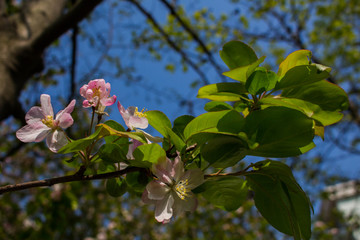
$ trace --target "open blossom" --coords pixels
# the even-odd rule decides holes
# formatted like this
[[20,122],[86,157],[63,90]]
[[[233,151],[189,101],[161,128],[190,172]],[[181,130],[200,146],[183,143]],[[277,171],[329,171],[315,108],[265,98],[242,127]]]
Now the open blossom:
[[148,127],[148,121],[146,117],[146,115],[143,111],[139,112],[137,107],[131,106],[126,109],[122,106],[120,102],[118,102],[118,107],[119,111],[123,118],[127,127],[131,130],[133,130],[137,128],[144,129]]
[[80,89],[80,95],[86,99],[86,100],[83,101],[83,107],[87,108],[90,107],[95,107],[100,113],[104,110],[106,106],[109,106],[115,103],[116,99],[116,96],[109,97],[110,95],[111,86],[110,83],[105,83],[105,79],[94,79],[96,80],[92,80],[87,84],[83,85]]
[[46,138],[46,142],[48,146],[51,151],[56,152],[62,147],[66,145],[68,141],[62,129],[66,129],[73,124],[73,119],[70,114],[73,111],[76,101],[72,100],[68,106],[63,110],[59,111],[54,120],[54,115],[50,96],[46,94],[42,94],[40,98],[41,107],[36,106],[31,108],[26,115],[25,118],[27,124],[16,132],[16,135],[19,140],[23,142],[39,142]]
[[184,211],[194,211],[197,206],[197,199],[191,190],[195,188],[204,182],[204,177],[203,172],[199,169],[192,169],[185,171],[180,157],[176,157],[174,162],[167,158],[162,159],[158,164],[154,165],[152,170],[156,178],[147,185],[142,197],[143,203],[155,204],[155,219],[160,222],[164,223],[168,223],[172,217],[177,215]]

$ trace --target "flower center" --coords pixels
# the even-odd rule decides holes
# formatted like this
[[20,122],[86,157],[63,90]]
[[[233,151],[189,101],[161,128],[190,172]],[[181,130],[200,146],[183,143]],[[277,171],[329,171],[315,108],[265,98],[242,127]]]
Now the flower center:
[[54,128],[57,127],[55,121],[53,120],[53,116],[49,115],[47,115],[43,120],[42,118],[42,123],[46,125],[46,126],[50,128]]
[[175,191],[178,195],[180,198],[180,199],[184,200],[185,198],[185,197],[189,196],[190,189],[188,189],[188,179],[184,180],[182,180],[178,182],[175,186]]
[[101,98],[100,97],[101,92],[100,87],[99,87],[92,89],[93,93],[93,97],[97,96],[97,97]]
[[136,107],[135,110],[134,115],[141,118],[146,117],[146,113],[144,112],[145,110],[145,108],[142,109],[140,113],[138,110],[138,107]]

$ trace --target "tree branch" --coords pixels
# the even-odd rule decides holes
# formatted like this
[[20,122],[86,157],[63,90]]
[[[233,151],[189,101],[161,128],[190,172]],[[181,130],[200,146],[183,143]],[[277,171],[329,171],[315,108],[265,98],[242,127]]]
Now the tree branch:
[[104,0],[82,0],[75,4],[73,8],[69,10],[66,14],[60,17],[52,24],[43,31],[32,43],[32,47],[38,51],[41,52],[53,42],[57,39],[63,34],[70,29],[75,27],[78,23],[90,14],[96,6]]
[[126,0],[136,6],[139,11],[144,14],[147,18],[154,26],[160,33],[165,39],[169,46],[179,53],[186,63],[193,68],[196,73],[200,76],[205,85],[209,84],[209,82],[206,76],[192,60],[188,58],[188,57],[184,51],[179,47],[176,44],[169,36],[160,25],[149,12],[144,9],[137,1],[138,0]]
[[100,174],[90,175],[83,175],[84,168],[80,168],[79,171],[72,175],[65,176],[47,179],[41,180],[22,183],[4,186],[0,187],[0,195],[5,193],[23,190],[38,187],[42,187],[47,186],[49,187],[56,184],[70,182],[81,181],[85,181],[105,179],[114,178],[123,175],[127,173],[138,171],[143,171],[143,168],[133,167],[128,167],[125,169],[113,172]]
[[222,75],[223,70],[221,68],[216,62],[212,54],[206,46],[205,44],[200,38],[191,28],[188,24],[185,23],[176,11],[173,6],[165,0],[160,0],[168,9],[173,16],[177,19],[180,24],[190,35],[198,44],[207,56],[209,61],[214,67],[215,68],[217,73],[223,81],[226,81],[224,75]]

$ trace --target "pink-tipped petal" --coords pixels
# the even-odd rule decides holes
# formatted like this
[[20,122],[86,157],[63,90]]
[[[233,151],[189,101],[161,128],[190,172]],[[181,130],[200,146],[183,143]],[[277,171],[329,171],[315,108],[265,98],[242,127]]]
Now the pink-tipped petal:
[[91,105],[88,100],[84,100],[83,102],[83,106],[84,108],[88,108],[92,106]]
[[113,96],[109,98],[105,98],[101,99],[101,104],[104,106],[108,106],[113,105],[116,101],[116,97],[114,94]]
[[61,120],[60,119],[64,113],[68,113],[68,114],[72,113],[72,112],[74,109],[75,103],[76,105],[76,100],[72,100],[69,104],[65,109],[58,112],[55,119],[57,120]]
[[59,122],[59,126],[64,129],[65,129],[71,126],[73,123],[74,122],[72,116],[68,113],[64,113],[59,117],[61,118],[57,119]]
[[39,122],[46,117],[43,112],[41,108],[37,106],[33,107],[27,112],[27,113],[25,117],[27,124],[31,124],[34,123]]
[[155,180],[147,184],[146,189],[148,192],[148,198],[154,200],[160,200],[162,199],[169,193],[170,189],[165,183],[159,181],[155,181]]
[[47,126],[40,122],[39,123],[35,123],[30,125],[26,125],[20,129],[16,132],[16,135],[19,140],[23,142],[38,142],[42,141],[51,130],[51,129],[47,127]]
[[169,193],[168,197],[158,201],[157,202],[155,205],[155,218],[158,222],[167,223],[171,218],[173,214],[173,210],[172,207],[174,203],[174,199],[172,195],[170,194]]
[[54,116],[53,109],[51,103],[51,98],[50,96],[46,94],[42,94],[40,98],[41,106],[41,108],[45,116],[52,116],[52,117]]
[[60,131],[56,130],[52,132],[47,136],[46,141],[47,145],[52,152],[56,152],[68,143],[68,141],[63,131]]
[[85,94],[86,98],[85,96],[86,99],[91,99],[93,96],[93,90],[91,89],[87,89],[86,93]]
[[80,95],[85,98],[86,98],[86,92],[88,88],[88,86],[89,85],[85,84],[80,88]]

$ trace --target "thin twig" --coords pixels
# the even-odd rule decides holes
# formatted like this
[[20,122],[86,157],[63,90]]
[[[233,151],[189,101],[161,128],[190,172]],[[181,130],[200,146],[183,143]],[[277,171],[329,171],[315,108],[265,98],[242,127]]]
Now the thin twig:
[[209,84],[209,82],[206,76],[199,68],[187,55],[181,48],[176,45],[176,44],[165,31],[149,12],[142,7],[136,0],[126,0],[129,2],[135,5],[140,12],[144,14],[147,18],[160,33],[165,39],[169,46],[179,53],[183,59],[189,66],[193,68],[194,71],[198,74],[205,85]]
[[72,175],[65,176],[35,181],[27,182],[16,184],[8,185],[0,187],[0,195],[4,193],[18,191],[38,187],[42,187],[46,186],[49,187],[56,184],[70,182],[81,181],[85,181],[105,179],[114,178],[123,175],[127,173],[138,171],[142,171],[142,168],[134,167],[128,167],[128,168],[118,171],[107,173],[91,175],[83,175],[83,168],[80,168],[79,171]]

